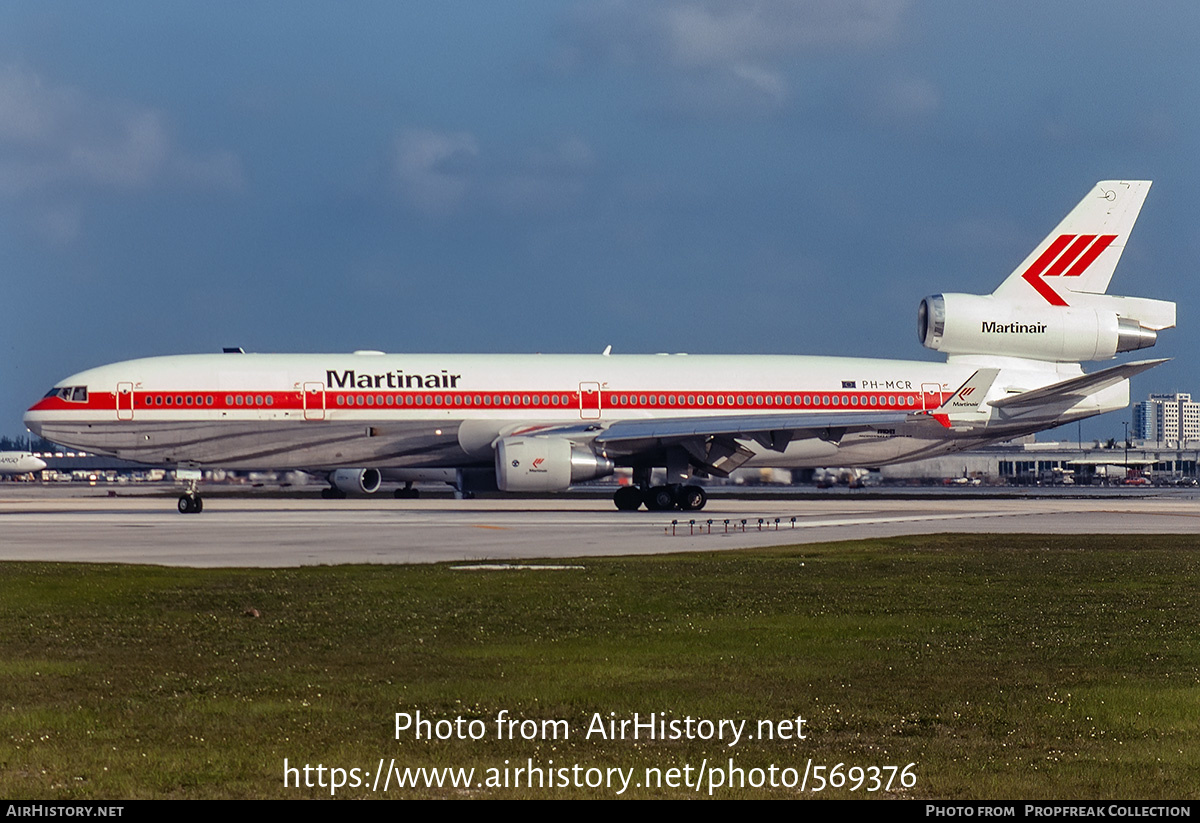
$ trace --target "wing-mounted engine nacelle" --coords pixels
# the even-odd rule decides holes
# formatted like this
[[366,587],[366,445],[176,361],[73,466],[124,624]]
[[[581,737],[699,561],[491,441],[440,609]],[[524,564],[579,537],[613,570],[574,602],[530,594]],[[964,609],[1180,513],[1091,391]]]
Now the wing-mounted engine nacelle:
[[990,295],[939,294],[924,298],[918,309],[918,337],[925,347],[953,355],[972,354],[1009,356],[1056,362],[1075,362],[1108,359],[1119,353],[1155,346],[1158,329],[1174,326],[1175,304],[1166,301],[1103,295],[1071,295],[1076,305],[1062,307],[1019,304]]
[[380,487],[382,479],[380,471],[376,469],[338,469],[329,474],[328,479],[332,486],[345,493],[351,493],[374,494]]
[[496,478],[499,489],[508,492],[549,492],[564,491],[572,484],[610,475],[614,470],[614,463],[606,457],[595,453],[589,448],[560,437],[508,437],[500,440],[495,451]]

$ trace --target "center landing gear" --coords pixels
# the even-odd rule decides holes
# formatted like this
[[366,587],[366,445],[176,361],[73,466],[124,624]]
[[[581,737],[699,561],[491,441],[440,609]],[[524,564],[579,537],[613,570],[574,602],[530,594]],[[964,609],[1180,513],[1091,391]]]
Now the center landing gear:
[[404,487],[395,489],[393,495],[397,499],[417,499],[421,496],[419,490],[414,487],[413,481],[407,481]]
[[669,511],[677,509],[684,511],[697,511],[704,508],[707,502],[707,494],[701,486],[675,484],[645,488],[634,486],[621,487],[614,495],[614,503],[620,511],[637,511],[644,502],[648,511]]

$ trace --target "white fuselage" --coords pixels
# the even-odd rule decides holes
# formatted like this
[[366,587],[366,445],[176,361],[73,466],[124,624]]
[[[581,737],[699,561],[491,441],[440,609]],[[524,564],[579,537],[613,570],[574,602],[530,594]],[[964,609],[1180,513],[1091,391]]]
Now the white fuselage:
[[[782,450],[759,452],[748,465],[789,468],[834,465],[874,466],[959,450],[1127,406],[1127,380],[1054,411],[1008,416],[985,406],[962,426],[945,427],[916,414],[937,409],[979,366],[966,357],[946,363],[807,356],[616,355],[523,355],[229,354],[150,357],[91,369],[66,378],[24,415],[28,428],[56,443],[144,463],[267,469],[361,467],[425,468],[491,465],[497,438],[552,427],[603,427],[615,421],[780,414],[847,415],[865,412],[909,412],[915,419],[835,438],[797,439]],[[1012,362],[989,389],[988,399],[1037,388],[1080,373],[1078,365]]]

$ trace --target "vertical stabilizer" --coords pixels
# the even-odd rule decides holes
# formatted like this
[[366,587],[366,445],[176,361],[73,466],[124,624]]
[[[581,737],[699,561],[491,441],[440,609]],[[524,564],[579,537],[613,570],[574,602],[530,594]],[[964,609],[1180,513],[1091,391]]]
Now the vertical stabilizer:
[[1064,307],[1073,305],[1071,293],[1098,294],[1105,293],[1151,185],[1151,181],[1103,181],[1098,183],[1005,281],[992,294],[1017,302]]

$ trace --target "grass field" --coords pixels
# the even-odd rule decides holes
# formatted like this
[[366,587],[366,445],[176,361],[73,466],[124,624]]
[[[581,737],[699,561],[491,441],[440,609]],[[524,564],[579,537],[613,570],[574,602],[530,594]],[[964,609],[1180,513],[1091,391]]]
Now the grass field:
[[[873,791],[825,788],[818,796],[946,798],[1197,798],[1200,787],[1200,537],[934,536],[712,554],[581,560],[574,569],[465,571],[446,566],[325,567],[281,570],[206,570],[14,563],[0,565],[0,795],[8,798],[329,797],[329,788],[284,789],[284,762],[376,772],[378,764],[478,769],[538,765],[635,768],[680,768],[733,761],[742,769],[820,765],[912,767],[917,784]],[[805,740],[619,740],[583,739],[594,712],[603,717],[732,720],[805,718]],[[395,712],[417,712],[430,719],[480,719],[488,732],[479,740],[420,741],[395,731]],[[610,788],[397,788],[385,796],[524,797],[615,796]],[[494,720],[502,709],[515,719],[568,721],[569,740],[497,740]],[[797,789],[737,787],[716,790],[718,797],[796,796]],[[695,796],[694,789],[629,785],[623,796]],[[380,796],[367,788],[346,786],[337,797]]]

